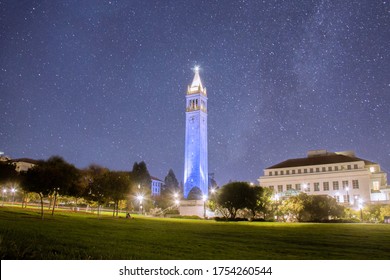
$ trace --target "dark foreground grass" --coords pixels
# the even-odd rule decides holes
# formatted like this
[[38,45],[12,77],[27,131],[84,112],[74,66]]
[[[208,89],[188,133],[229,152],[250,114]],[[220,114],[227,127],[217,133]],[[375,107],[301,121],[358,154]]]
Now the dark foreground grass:
[[48,214],[43,222],[35,211],[3,207],[0,211],[0,259],[159,259],[390,259],[390,225],[358,224],[306,224],[230,222],[231,223],[199,220],[159,219],[138,217],[131,219],[105,217],[98,219],[96,215],[75,213],[57,212],[53,218]]

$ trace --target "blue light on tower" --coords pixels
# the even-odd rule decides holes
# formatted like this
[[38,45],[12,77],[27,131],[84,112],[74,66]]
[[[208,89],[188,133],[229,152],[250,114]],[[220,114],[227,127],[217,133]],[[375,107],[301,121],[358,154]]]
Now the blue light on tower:
[[186,122],[185,145],[185,156],[184,179],[184,198],[188,198],[189,192],[197,190],[201,198],[201,197],[208,194],[208,165],[207,142],[207,93],[206,89],[202,84],[199,73],[199,66],[195,66],[193,70],[195,74],[191,85],[188,86],[186,97]]

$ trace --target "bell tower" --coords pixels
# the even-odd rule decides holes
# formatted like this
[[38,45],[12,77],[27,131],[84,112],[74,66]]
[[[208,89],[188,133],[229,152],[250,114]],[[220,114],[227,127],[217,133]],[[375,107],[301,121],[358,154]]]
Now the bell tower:
[[207,138],[207,93],[206,89],[202,84],[199,73],[199,66],[195,66],[193,70],[195,74],[191,85],[188,86],[186,97],[186,120],[185,143],[185,155],[184,178],[184,198],[187,199],[189,194],[191,191],[201,196],[197,199],[201,199],[202,194],[208,196],[208,161]]

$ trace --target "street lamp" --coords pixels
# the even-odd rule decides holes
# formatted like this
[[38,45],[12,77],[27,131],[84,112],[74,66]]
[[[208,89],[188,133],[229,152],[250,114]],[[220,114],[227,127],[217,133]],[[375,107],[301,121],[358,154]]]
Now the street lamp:
[[16,189],[14,188],[11,189],[12,195],[12,206],[14,204],[14,200]]
[[204,218],[206,218],[206,204],[205,204],[207,199],[207,195],[203,195],[202,198],[202,199],[204,203]]
[[139,211],[141,215],[143,211],[142,212],[143,207],[142,204],[144,197],[142,195],[138,195],[137,198],[139,202]]
[[349,199],[349,187],[346,187],[347,197],[346,196],[347,199],[348,204],[350,200]]
[[179,194],[175,192],[173,196],[174,196],[174,202],[177,208],[179,206],[180,202],[179,198],[178,200]]

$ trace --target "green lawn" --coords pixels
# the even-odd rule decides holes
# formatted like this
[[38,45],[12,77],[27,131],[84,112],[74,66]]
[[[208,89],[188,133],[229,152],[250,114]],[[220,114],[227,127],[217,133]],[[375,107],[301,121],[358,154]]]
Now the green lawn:
[[108,216],[98,219],[96,215],[75,213],[58,212],[52,217],[47,213],[43,222],[36,210],[24,210],[14,207],[0,207],[0,259],[150,259],[344,259],[390,259],[390,225],[376,224],[343,224],[279,223],[221,222],[197,220],[147,218],[137,216],[133,219],[115,218]]

